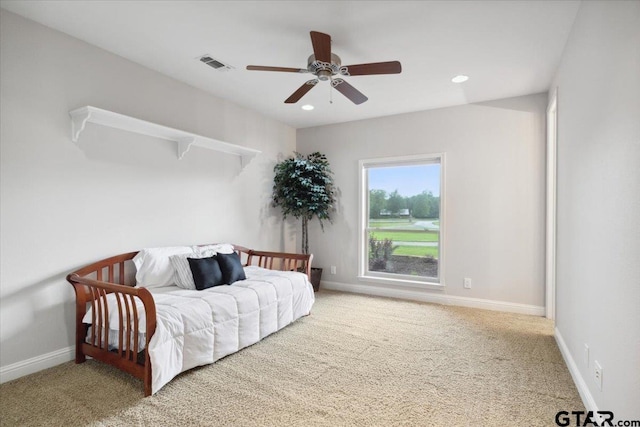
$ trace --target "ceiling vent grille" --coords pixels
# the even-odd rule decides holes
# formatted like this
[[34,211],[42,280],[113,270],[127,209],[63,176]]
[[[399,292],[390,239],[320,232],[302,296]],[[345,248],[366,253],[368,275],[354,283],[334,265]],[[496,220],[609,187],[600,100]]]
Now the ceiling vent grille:
[[204,55],[199,58],[200,61],[213,68],[219,71],[226,71],[234,68],[214,58],[209,55]]

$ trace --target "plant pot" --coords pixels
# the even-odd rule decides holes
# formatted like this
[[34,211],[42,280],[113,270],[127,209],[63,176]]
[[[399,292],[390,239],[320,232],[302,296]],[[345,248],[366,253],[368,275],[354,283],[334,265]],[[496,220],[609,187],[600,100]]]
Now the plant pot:
[[313,287],[315,293],[319,290],[322,272],[323,268],[313,268],[312,266],[311,270],[310,281]]

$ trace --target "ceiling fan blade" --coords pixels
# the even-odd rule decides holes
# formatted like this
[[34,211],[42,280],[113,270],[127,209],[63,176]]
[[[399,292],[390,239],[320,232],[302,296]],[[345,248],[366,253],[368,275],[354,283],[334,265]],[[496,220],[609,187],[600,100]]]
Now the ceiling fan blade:
[[247,70],[262,71],[266,71],[287,72],[302,73],[306,73],[309,71],[306,69],[293,68],[283,67],[261,66],[252,65],[248,65],[246,68]]
[[[391,61],[385,62],[359,64],[341,67],[341,74],[353,76],[381,74],[394,74],[401,73],[401,63],[398,61]],[[342,69],[346,69],[346,72],[342,72]]]
[[331,63],[331,39],[330,35],[314,31],[311,31],[310,34],[313,47],[314,51],[315,60],[324,62]]
[[363,94],[341,78],[337,78],[332,80],[332,86],[357,105],[361,104],[369,99]]
[[285,103],[296,103],[318,83],[318,79],[314,79],[306,82],[299,88],[288,98],[285,101]]

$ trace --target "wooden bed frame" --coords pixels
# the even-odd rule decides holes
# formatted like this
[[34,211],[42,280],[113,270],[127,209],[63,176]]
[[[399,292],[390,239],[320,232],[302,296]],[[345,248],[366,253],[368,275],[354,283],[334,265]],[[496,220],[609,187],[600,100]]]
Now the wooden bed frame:
[[[134,268],[128,265],[138,252],[130,252],[98,261],[69,274],[67,280],[74,288],[76,296],[76,325],[75,360],[77,364],[85,362],[88,356],[113,366],[143,380],[145,397],[151,395],[151,372],[152,368],[148,352],[139,350],[138,342],[140,314],[136,305],[135,297],[143,303],[146,320],[146,349],[156,329],[156,307],[151,293],[145,288],[135,287]],[[243,261],[244,266],[254,265],[273,270],[292,271],[302,271],[310,278],[312,255],[275,252],[256,251],[240,246],[234,245],[235,250]],[[109,350],[109,316],[106,297],[111,293],[116,294],[118,305],[119,325],[117,350]],[[82,322],[89,306],[92,308],[92,321],[90,325]],[[88,329],[91,328],[90,342],[86,342]],[[103,327],[108,333],[102,333]],[[125,326],[133,324],[133,328]]]

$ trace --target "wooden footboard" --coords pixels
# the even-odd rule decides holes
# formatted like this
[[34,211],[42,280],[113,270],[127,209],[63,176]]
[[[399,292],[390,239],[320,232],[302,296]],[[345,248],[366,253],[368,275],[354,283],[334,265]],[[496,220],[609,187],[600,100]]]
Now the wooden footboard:
[[[150,292],[144,288],[137,288],[126,285],[125,262],[131,260],[138,252],[131,252],[97,262],[68,275],[67,279],[75,289],[76,297],[76,363],[83,363],[87,356],[100,360],[143,380],[145,396],[151,395],[151,365],[147,351],[145,351],[143,360],[139,360],[139,321],[141,314],[138,310],[137,300],[142,302],[146,320],[145,339],[145,348],[147,348],[156,327],[156,313],[155,304]],[[111,293],[117,302],[118,340],[114,343],[109,343],[110,319],[108,297]],[[92,317],[90,325],[83,323],[83,319],[90,306]]]
[[[127,272],[127,266],[138,252],[131,252],[99,261],[69,274],[66,278],[74,288],[76,296],[76,318],[75,359],[76,363],[83,363],[88,356],[113,366],[143,380],[145,396],[150,396],[152,389],[151,377],[152,369],[148,352],[141,350],[138,339],[140,332],[145,332],[145,349],[148,349],[150,341],[156,329],[156,307],[151,293],[145,288],[137,288],[131,271]],[[264,268],[288,271],[302,271],[310,278],[312,255],[257,251],[235,245],[235,249],[245,266],[256,265]],[[118,326],[116,342],[109,342],[110,317],[117,313]],[[139,330],[139,320],[143,314],[146,320],[146,327],[144,331]],[[91,307],[91,323],[84,323],[83,319],[88,311]],[[138,301],[143,305],[140,313]],[[108,300],[116,302],[109,305]]]
[[291,271],[297,271],[304,272],[310,279],[311,265],[313,254],[301,254],[257,251],[249,250],[246,265],[254,265],[272,270]]

